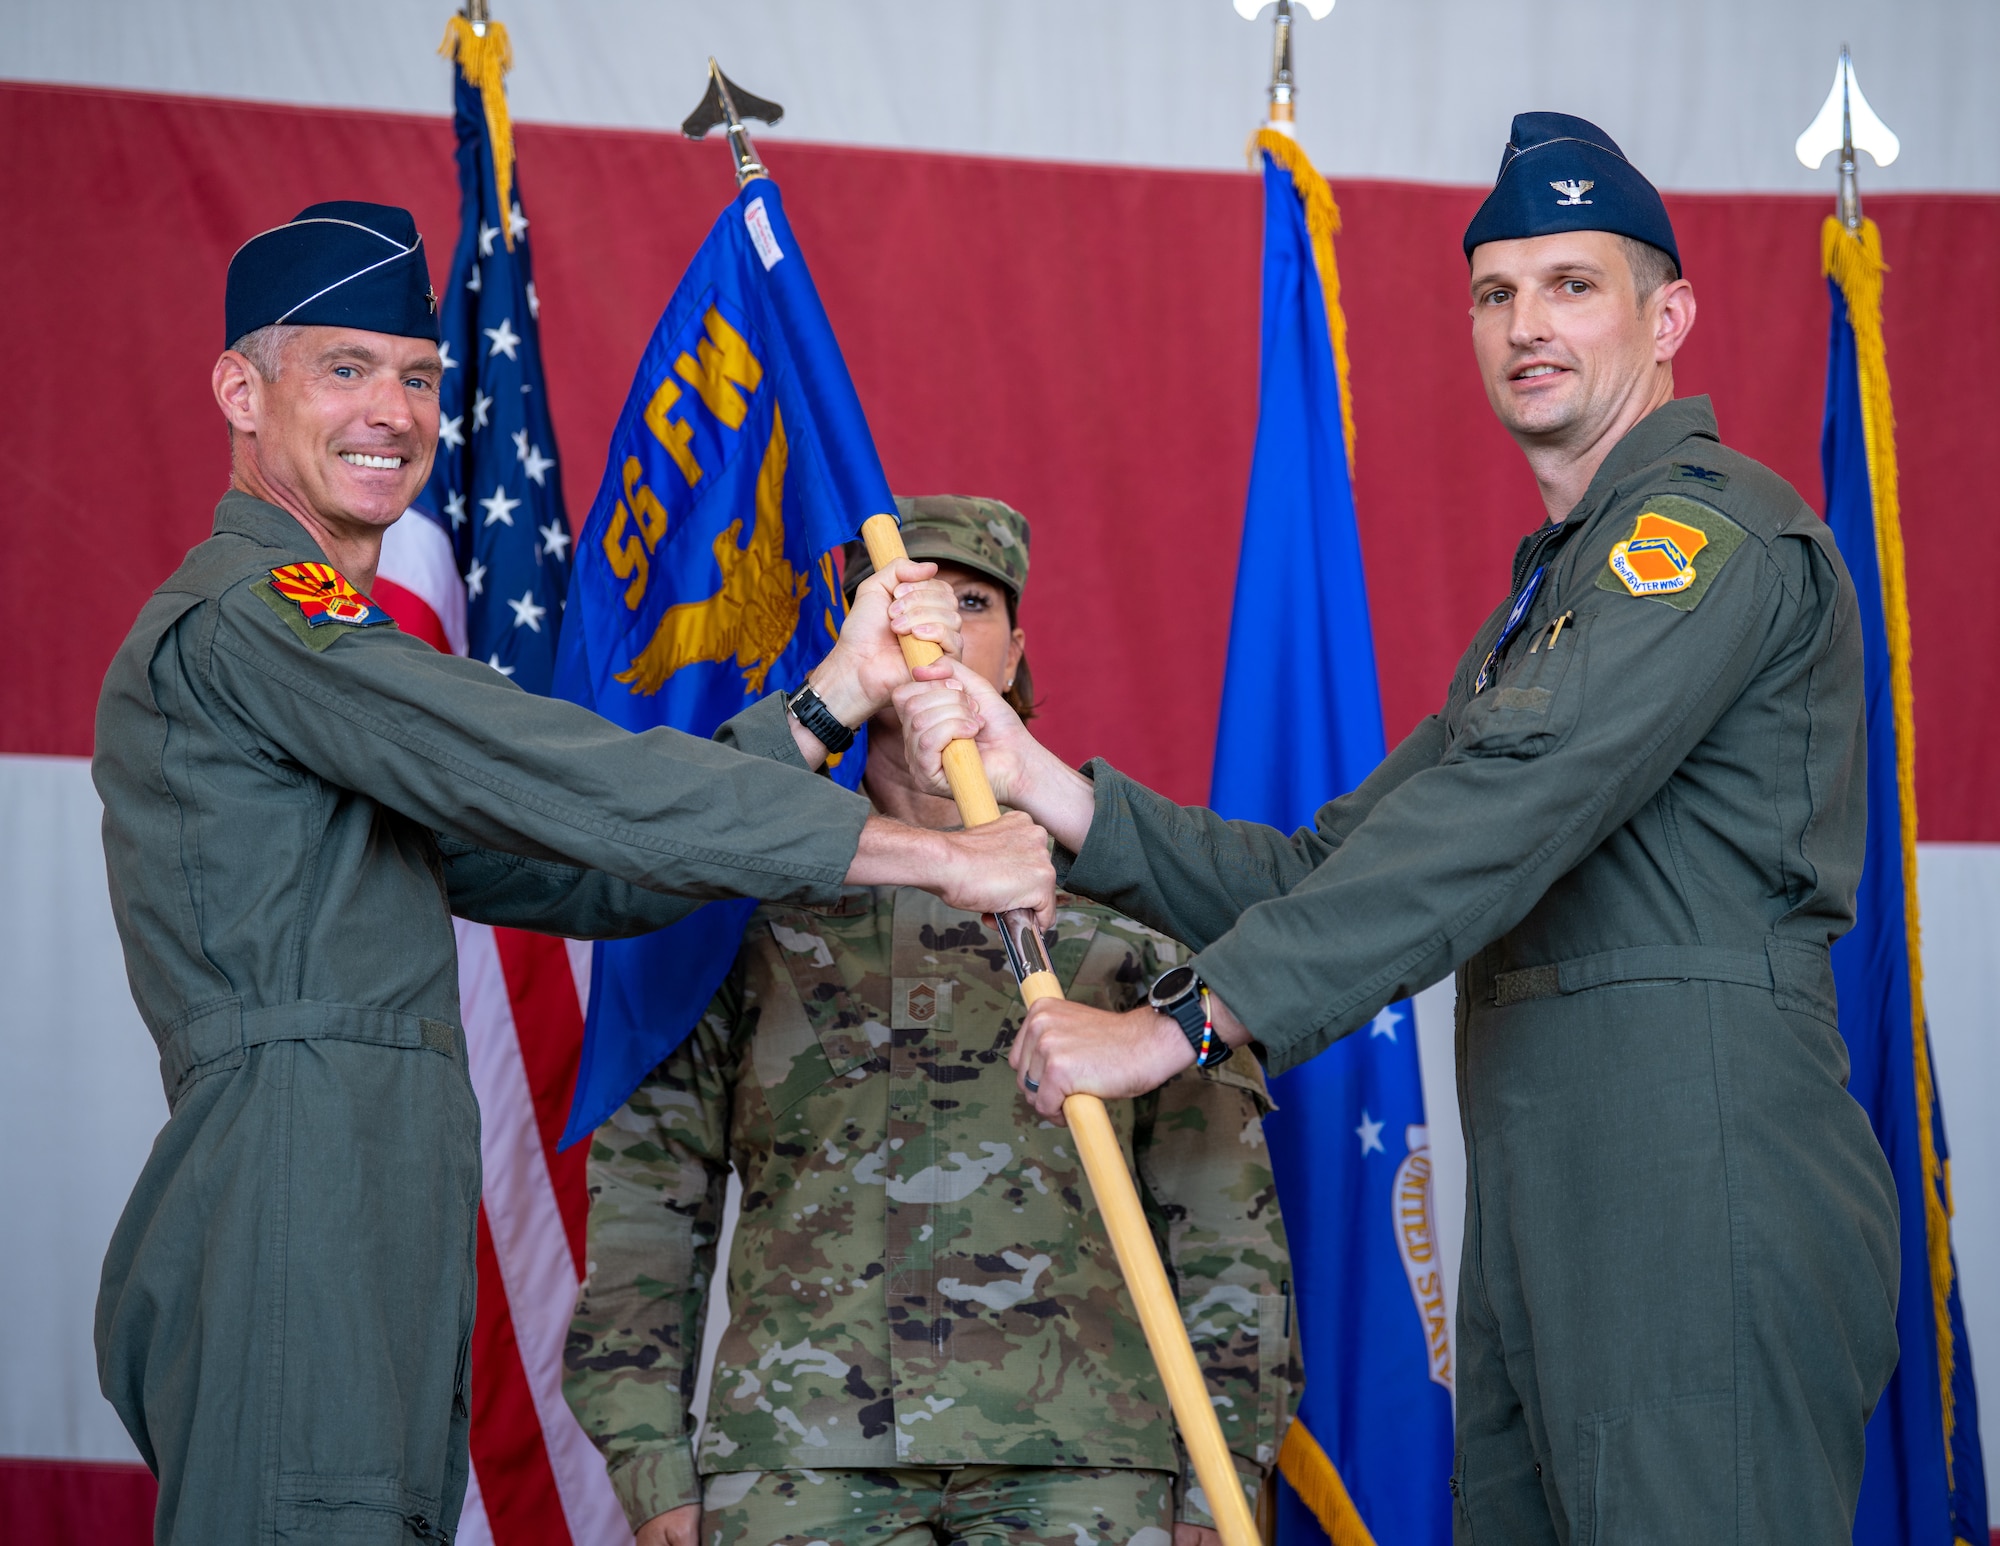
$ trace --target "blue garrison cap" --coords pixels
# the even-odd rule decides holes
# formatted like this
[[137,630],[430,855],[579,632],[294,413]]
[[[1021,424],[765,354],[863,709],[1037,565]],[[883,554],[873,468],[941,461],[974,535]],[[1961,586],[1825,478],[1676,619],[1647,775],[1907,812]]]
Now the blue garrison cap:
[[258,328],[274,324],[337,326],[435,341],[441,336],[422,241],[411,214],[402,208],[358,201],[336,201],[311,205],[286,224],[251,237],[232,257],[227,276],[225,347]]
[[1634,238],[1666,251],[1679,268],[1680,260],[1673,230],[1659,192],[1626,158],[1608,134],[1586,120],[1559,113],[1535,112],[1515,116],[1495,186],[1464,233],[1466,257],[1481,243],[1532,237],[1572,230],[1601,230]]

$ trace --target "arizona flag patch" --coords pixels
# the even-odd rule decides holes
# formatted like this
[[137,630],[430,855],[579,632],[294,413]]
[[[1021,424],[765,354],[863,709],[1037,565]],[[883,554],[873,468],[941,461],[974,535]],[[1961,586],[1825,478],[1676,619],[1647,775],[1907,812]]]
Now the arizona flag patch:
[[357,628],[392,622],[390,615],[353,587],[338,571],[325,563],[301,562],[270,570],[270,587],[280,596],[294,603],[309,625],[316,627],[334,623]]
[[1674,495],[1657,495],[1647,499],[1628,536],[1611,547],[1606,569],[1598,578],[1598,588],[1659,600],[1680,610],[1693,610],[1715,576],[1748,535],[1742,527],[1710,505]]

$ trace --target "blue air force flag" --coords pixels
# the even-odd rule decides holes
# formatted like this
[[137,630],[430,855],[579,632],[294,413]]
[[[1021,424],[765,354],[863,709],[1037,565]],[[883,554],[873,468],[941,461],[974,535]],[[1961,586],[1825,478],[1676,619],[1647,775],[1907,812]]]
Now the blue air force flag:
[[[1292,1255],[1306,1385],[1281,1459],[1280,1539],[1439,1543],[1450,1540],[1451,1360],[1414,1013],[1407,1001],[1386,1007],[1371,1025],[1271,1083],[1279,1109],[1266,1123]],[[1319,805],[1359,784],[1385,753],[1379,694],[1343,423],[1344,388],[1329,325],[1339,317],[1330,235],[1337,219],[1330,191],[1293,143],[1267,131],[1260,405],[1210,800],[1222,815],[1289,828],[1308,822]]]
[[[832,552],[870,515],[896,509],[854,389],[772,180],[756,179],[719,218],[670,301],[645,351],[611,443],[604,478],[580,538],[556,683],[557,692],[634,731],[666,725],[703,737],[768,691],[796,689],[834,641],[844,607]],[[586,1137],[688,1033],[728,970],[753,902],[711,903],[681,923],[643,938],[596,945],[581,1071],[563,1144]],[[837,782],[858,786],[865,748],[859,741],[832,768]]]
[[527,220],[509,150],[506,187],[496,179],[494,139],[480,88],[455,68],[455,117],[462,223],[449,279],[439,304],[444,375],[440,390],[440,436],[432,476],[415,510],[446,529],[466,589],[467,652],[534,692],[550,692],[569,574],[571,536],[562,494],[538,337],[539,304],[533,280]]
[[1988,1518],[1975,1386],[1950,1230],[1945,1131],[1923,1007],[1915,870],[1916,822],[1909,639],[1890,402],[1880,308],[1884,263],[1874,221],[1851,233],[1829,216],[1821,240],[1832,305],[1822,449],[1827,521],[1854,581],[1862,634],[1867,747],[1866,840],[1854,927],[1832,946],[1839,1027],[1850,1053],[1849,1091],[1867,1113],[1890,1165],[1900,1204],[1901,1266],[1896,1322],[1902,1357],[1867,1426],[1864,1475],[1854,1530],[1855,1542],[1931,1546],[1987,1542]]

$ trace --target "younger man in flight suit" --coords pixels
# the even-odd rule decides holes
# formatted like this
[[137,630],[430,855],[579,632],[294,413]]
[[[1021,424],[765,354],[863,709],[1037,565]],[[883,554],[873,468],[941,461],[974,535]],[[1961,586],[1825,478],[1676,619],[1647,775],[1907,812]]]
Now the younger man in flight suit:
[[[1848,1095],[1828,946],[1852,925],[1864,834],[1862,669],[1855,592],[1828,530],[1787,484],[1721,443],[1707,399],[1673,400],[1672,361],[1695,318],[1664,203],[1601,129],[1563,114],[1517,116],[1496,186],[1467,231],[1475,354],[1494,410],[1528,456],[1550,519],[1518,548],[1508,595],[1473,637],[1443,701],[1362,784],[1293,836],[1172,804],[1098,762],[1079,775],[1033,744],[1004,705],[961,672],[962,693],[919,684],[896,699],[928,776],[942,742],[977,728],[998,799],[1043,821],[1059,842],[1066,883],[1195,946],[1196,989],[1229,1042],[1253,1039],[1273,1068],[1290,1067],[1456,967],[1460,1104],[1469,1155],[1453,1478],[1460,1542],[1831,1543],[1849,1538],[1862,1475],[1864,1425],[1896,1362],[1897,1208],[1890,1173],[1863,1113]],[[1146,1010],[1121,1017],[1050,1001],[1032,1009],[1012,1060],[1045,1115],[1076,1089],[1114,1098],[1151,1087],[1194,1057],[1176,1018]]]

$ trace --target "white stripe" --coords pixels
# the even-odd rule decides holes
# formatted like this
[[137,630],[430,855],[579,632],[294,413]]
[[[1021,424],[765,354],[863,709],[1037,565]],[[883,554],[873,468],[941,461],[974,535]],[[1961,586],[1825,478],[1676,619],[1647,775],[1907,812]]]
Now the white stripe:
[[139,1455],[97,1385],[92,1335],[99,1270],[106,1243],[166,1114],[155,1049],[131,999],[113,921],[99,832],[101,809],[84,758],[0,756],[0,1014],[0,1454],[136,1463]]
[[454,1546],[494,1546],[494,1539],[475,1465],[469,1474],[467,1492]]
[[461,1001],[473,1083],[480,1102],[485,1204],[520,1355],[571,1534],[578,1546],[629,1540],[630,1533],[599,1456],[569,1410],[561,1394],[562,1354],[579,1283],[547,1165],[496,942],[491,928],[458,919]]
[[[2000,1363],[2000,1125],[1993,1120],[2000,1108],[2000,946],[2000,844],[1924,844],[1919,845],[1919,885],[1926,995],[1935,1070],[1952,1157],[1953,1239],[1975,1375],[1985,1373],[1990,1406]],[[1419,994],[1416,1003],[1426,1107],[1434,1165],[1434,1198],[1454,1334],[1465,1208],[1465,1156],[1457,1104],[1454,1047],[1455,992],[1449,979]],[[2000,1442],[1986,1448],[1988,1497],[2000,1496]]]
[[[1677,189],[1815,191],[1833,202],[1835,175],[1801,168],[1792,144],[1822,104],[1839,42],[1848,40],[1869,99],[1904,143],[1892,168],[1861,164],[1862,190],[2000,191],[2000,95],[1989,78],[2000,49],[2000,7],[1984,0],[1893,6],[1874,0],[1685,0],[1664,17],[1658,8],[1577,0],[1344,0],[1327,20],[1295,25],[1299,137],[1320,168],[1334,175],[1491,185],[1513,113],[1552,107],[1598,121],[1657,184]],[[904,0],[684,0],[675,6],[511,0],[503,7],[516,58],[508,91],[514,119],[673,131],[700,95],[710,53],[745,87],[786,107],[784,125],[757,138],[1241,172],[1245,139],[1263,116],[1272,22],[1243,22],[1224,0],[1033,0],[913,7]],[[451,107],[450,67],[435,55],[444,9],[385,0],[274,8],[267,1],[3,0],[7,73],[17,78],[441,115]]]
[[[1955,1210],[1953,1239],[1975,1376],[1985,1375],[1985,1411],[2000,1411],[2000,1121],[2000,936],[2000,845],[1920,844],[1918,881],[1926,1009],[1931,1028],[1934,1075],[1944,1111],[1946,1138],[1951,1153],[1950,1188]],[[1988,1498],[2000,1498],[2000,1430],[1989,1415],[1985,1449]]]
[[[130,1002],[106,890],[98,829],[100,810],[84,758],[0,757],[0,980],[8,992],[0,1036],[0,1344],[0,1454],[133,1462],[137,1455],[97,1390],[90,1332],[99,1265],[108,1236],[165,1113],[152,1047]],[[1991,1119],[2000,1109],[2000,844],[1924,844],[1919,847],[1928,999],[1937,1069],[1953,1151],[1954,1237],[1976,1371],[2000,1368],[2000,1127]],[[630,1541],[597,1457],[560,1402],[560,1349],[576,1285],[533,1119],[492,934],[461,924],[462,975],[485,1133],[489,1211],[524,1358],[529,1374],[578,1546]],[[1419,996],[1416,1006],[1447,1283],[1455,1301],[1464,1206],[1462,1149],[1452,1063],[1452,991],[1448,982]],[[471,1546],[487,1543],[473,1493],[461,1538]],[[1989,1495],[2000,1496],[2000,1443],[1988,1450]]]
[[571,939],[565,941],[570,968],[576,991],[579,1005],[588,1007],[593,953],[593,946],[590,941]]
[[1449,977],[1418,994],[1412,1002],[1416,1020],[1426,1120],[1432,1159],[1433,1224],[1444,1276],[1454,1371],[1457,1367],[1457,1306],[1465,1211],[1466,1157],[1458,1110],[1455,1056],[1455,984]]
[[427,604],[436,615],[454,652],[462,655],[468,652],[467,601],[464,583],[457,570],[451,540],[437,523],[414,511],[407,512],[385,531],[377,575],[407,590]]

